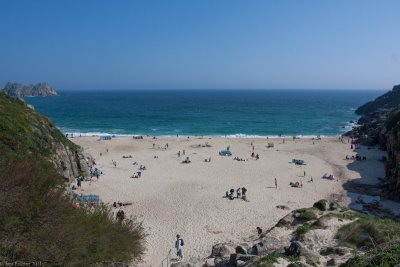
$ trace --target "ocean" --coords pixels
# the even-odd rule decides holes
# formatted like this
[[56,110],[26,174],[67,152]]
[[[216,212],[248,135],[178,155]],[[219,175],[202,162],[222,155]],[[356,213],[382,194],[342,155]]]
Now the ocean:
[[117,135],[174,136],[179,135],[204,136],[249,137],[277,136],[281,135],[288,136],[337,136],[351,129],[358,117],[354,112],[357,107],[381,95],[385,91],[371,90],[133,90],[129,91],[105,90],[101,91],[69,91],[59,92],[61,96],[40,98],[25,98],[26,102],[34,106],[35,110],[50,118],[62,132],[86,135],[98,135],[106,133]]

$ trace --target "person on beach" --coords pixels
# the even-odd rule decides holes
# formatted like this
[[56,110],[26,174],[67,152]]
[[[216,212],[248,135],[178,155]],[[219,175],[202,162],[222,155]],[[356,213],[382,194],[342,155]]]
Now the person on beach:
[[262,229],[259,227],[255,228],[257,229],[257,232],[260,237],[262,233]]
[[306,171],[304,171],[304,177],[306,177]]
[[180,152],[179,150],[177,154],[178,156],[179,158],[180,156]]
[[116,216],[116,220],[117,219],[119,223],[122,223],[123,219],[124,221],[125,215],[125,214],[123,210],[121,209],[117,212]]
[[175,247],[177,250],[177,254],[178,260],[182,260],[183,256],[183,247],[184,243],[182,238],[181,240],[179,233],[176,237],[177,239],[175,243]]
[[237,198],[239,199],[241,196],[241,188],[240,187],[236,190]]
[[80,189],[81,185],[81,180],[79,176],[77,179],[77,185]]
[[247,197],[246,194],[247,190],[244,186],[241,191],[242,191],[242,199],[245,201],[247,201]]
[[183,155],[185,155],[185,150],[183,150]]
[[275,178],[275,184],[276,190],[278,185],[277,182],[277,178]]

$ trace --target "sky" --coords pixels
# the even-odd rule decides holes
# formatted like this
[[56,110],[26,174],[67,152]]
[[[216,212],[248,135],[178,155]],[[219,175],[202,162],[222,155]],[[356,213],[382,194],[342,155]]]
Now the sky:
[[17,81],[23,83],[49,82],[54,88],[63,90],[110,89],[279,89],[389,89],[400,81],[400,1],[340,0],[333,1],[301,0],[257,1],[215,0],[126,1],[74,0],[64,1],[42,0],[38,1],[0,0],[0,83],[4,85],[7,81]]

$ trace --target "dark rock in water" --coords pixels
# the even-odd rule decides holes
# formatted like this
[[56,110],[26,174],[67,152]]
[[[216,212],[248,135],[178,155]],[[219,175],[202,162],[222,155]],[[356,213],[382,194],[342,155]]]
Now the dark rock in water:
[[2,90],[8,95],[12,97],[18,98],[29,97],[35,97],[56,96],[57,92],[47,83],[40,83],[32,85],[24,85],[17,83],[12,83],[8,82]]

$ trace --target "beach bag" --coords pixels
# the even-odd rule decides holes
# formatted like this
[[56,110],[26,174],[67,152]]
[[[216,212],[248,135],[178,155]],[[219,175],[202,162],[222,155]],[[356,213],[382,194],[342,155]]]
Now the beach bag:
[[180,239],[181,243],[181,246],[184,246],[184,242],[183,239]]

